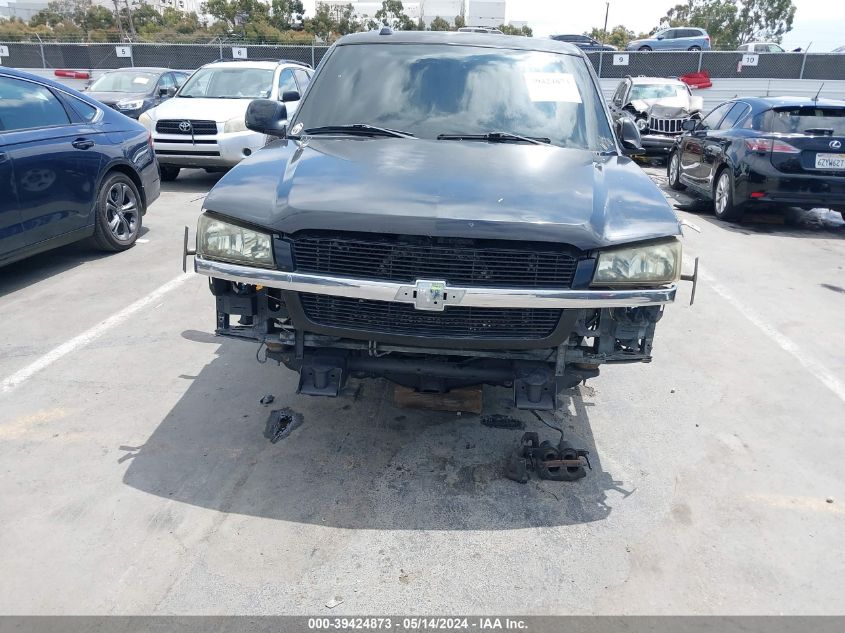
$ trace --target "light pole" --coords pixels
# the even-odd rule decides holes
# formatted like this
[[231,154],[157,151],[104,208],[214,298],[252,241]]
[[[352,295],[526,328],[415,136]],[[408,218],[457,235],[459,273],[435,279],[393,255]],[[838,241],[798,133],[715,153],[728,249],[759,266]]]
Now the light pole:
[[607,34],[607,29],[609,9],[610,2],[608,0],[606,3],[606,13],[604,23],[603,35],[602,44],[606,44]]

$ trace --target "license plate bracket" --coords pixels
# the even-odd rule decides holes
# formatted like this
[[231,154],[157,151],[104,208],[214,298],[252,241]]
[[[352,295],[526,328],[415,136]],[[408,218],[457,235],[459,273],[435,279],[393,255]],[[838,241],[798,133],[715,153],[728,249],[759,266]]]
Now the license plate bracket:
[[845,153],[817,153],[815,159],[815,169],[836,170],[845,171]]

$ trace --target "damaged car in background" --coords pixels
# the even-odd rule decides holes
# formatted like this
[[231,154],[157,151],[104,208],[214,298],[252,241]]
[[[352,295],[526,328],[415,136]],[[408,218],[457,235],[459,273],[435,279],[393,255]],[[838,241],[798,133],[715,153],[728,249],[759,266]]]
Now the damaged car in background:
[[647,155],[666,155],[674,145],[675,138],[683,132],[683,123],[688,120],[700,120],[704,100],[698,96],[693,96],[688,85],[681,80],[647,77],[626,77],[617,86],[610,103],[611,112],[617,122],[625,118],[632,119],[640,132],[643,146]]
[[480,34],[397,32],[383,31],[345,36],[330,49],[290,121],[283,101],[254,100],[246,115],[247,128],[280,138],[246,159],[221,179],[205,199],[194,251],[194,271],[207,276],[216,307],[216,333],[260,343],[260,354],[299,373],[298,394],[338,396],[348,378],[380,377],[423,392],[444,392],[464,386],[488,384],[512,387],[517,408],[553,410],[558,392],[598,375],[602,363],[649,363],[663,308],[674,301],[681,272],[680,224],[659,189],[625,153],[639,153],[638,133],[629,119],[614,129],[590,62],[576,47],[554,41]]

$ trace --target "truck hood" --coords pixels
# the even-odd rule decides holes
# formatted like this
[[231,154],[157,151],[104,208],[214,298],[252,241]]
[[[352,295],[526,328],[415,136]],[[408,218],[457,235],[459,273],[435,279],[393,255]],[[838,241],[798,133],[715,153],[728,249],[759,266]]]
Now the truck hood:
[[649,99],[639,99],[631,101],[630,104],[634,109],[641,113],[645,113],[656,112],[662,110],[690,114],[701,110],[703,106],[703,99],[700,97],[677,96]]
[[187,98],[174,97],[147,112],[154,120],[165,119],[179,119],[210,120],[221,123],[235,117],[244,117],[251,99],[221,99]]
[[588,151],[546,146],[410,139],[340,137],[276,141],[239,164],[217,183],[205,199],[205,209],[287,235],[301,230],[329,230],[455,237],[539,241],[569,244],[583,250],[680,234],[678,219],[660,191],[632,160],[618,156],[600,156]]

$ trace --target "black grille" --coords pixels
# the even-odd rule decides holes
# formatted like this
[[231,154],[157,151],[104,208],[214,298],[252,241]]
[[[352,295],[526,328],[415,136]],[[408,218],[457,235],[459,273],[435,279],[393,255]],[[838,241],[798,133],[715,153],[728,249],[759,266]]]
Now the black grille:
[[452,285],[495,286],[509,286],[525,288],[554,287],[565,288],[571,285],[577,262],[577,254],[563,249],[551,250],[548,245],[540,245],[537,250],[507,248],[499,243],[495,246],[483,244],[474,240],[411,238],[381,239],[345,238],[305,236],[294,239],[295,270],[303,272],[412,283],[419,279],[443,280]]
[[213,135],[217,133],[217,125],[215,121],[201,120],[188,120],[192,128],[186,130],[180,129],[180,125],[187,120],[159,120],[156,125],[156,131],[160,133],[173,134],[180,134],[191,135],[193,130],[193,135]]
[[542,339],[551,335],[560,319],[561,311],[556,309],[492,308],[449,306],[442,312],[422,311],[409,304],[301,293],[299,297],[306,315],[312,323],[335,328],[388,334],[459,339]]

